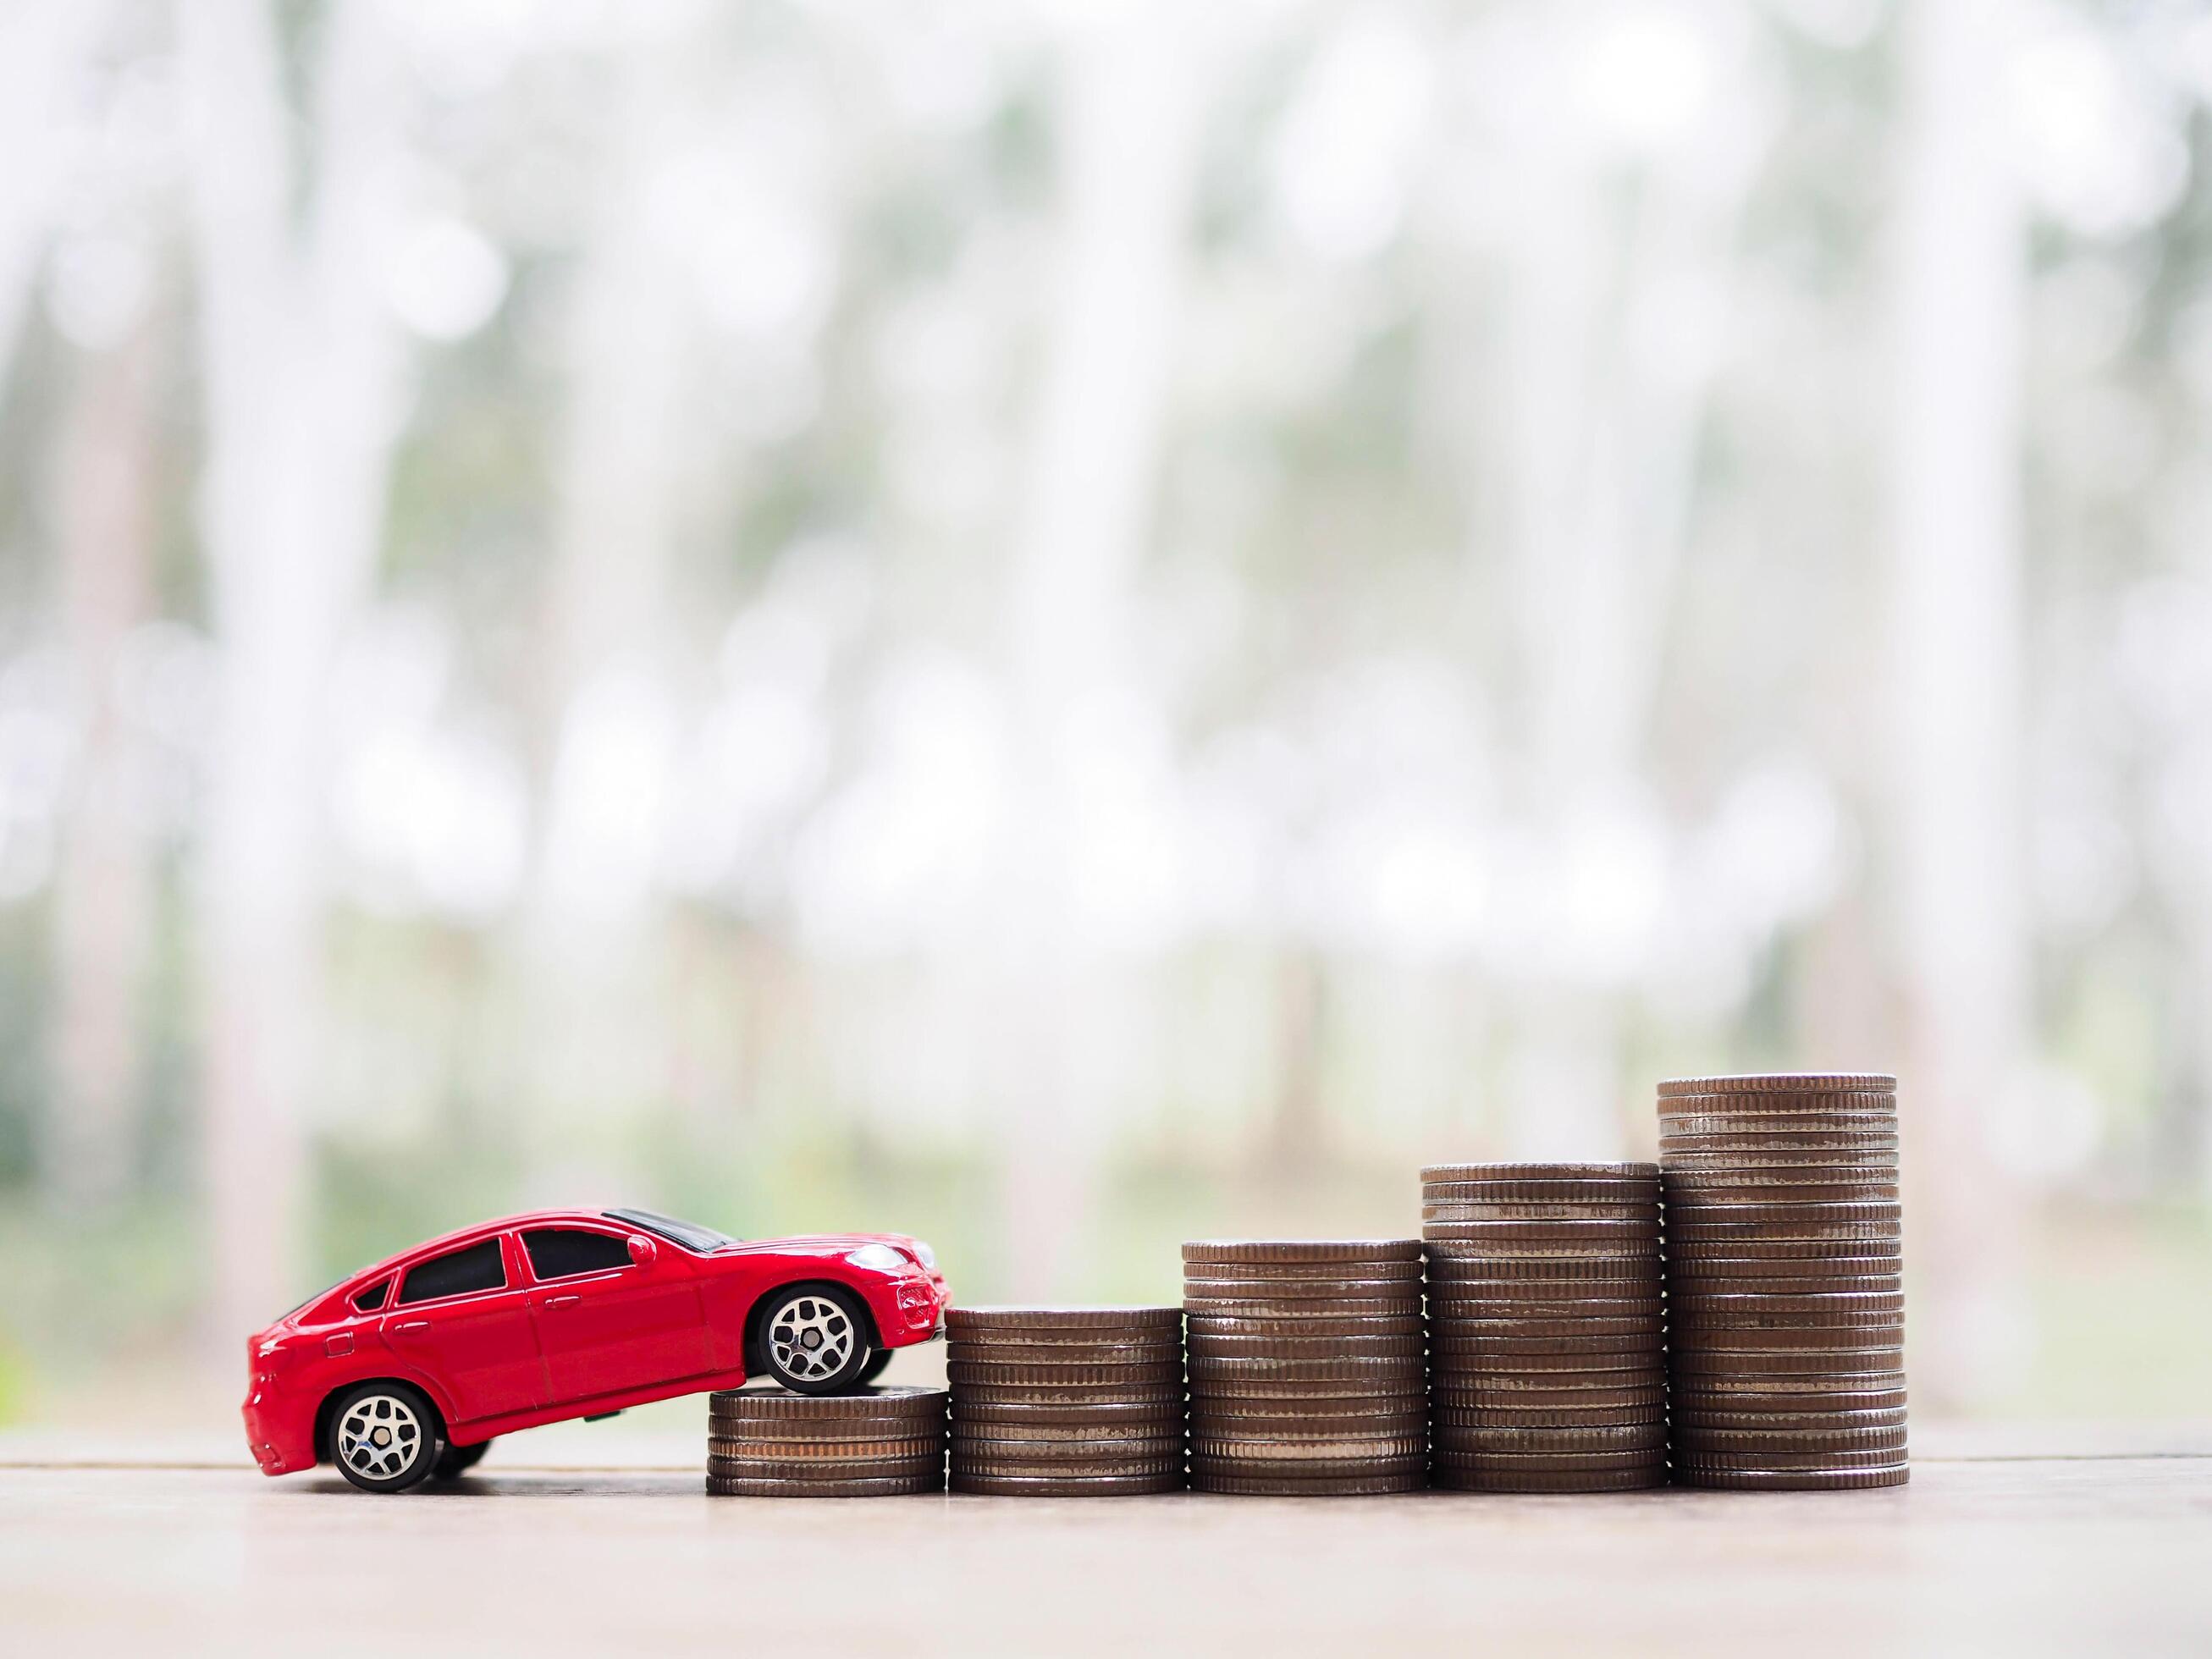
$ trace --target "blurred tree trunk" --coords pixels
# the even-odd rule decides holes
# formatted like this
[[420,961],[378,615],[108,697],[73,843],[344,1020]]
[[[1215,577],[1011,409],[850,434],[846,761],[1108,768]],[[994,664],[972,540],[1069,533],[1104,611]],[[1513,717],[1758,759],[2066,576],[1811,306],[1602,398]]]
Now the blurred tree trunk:
[[573,293],[568,359],[573,378],[563,419],[556,564],[549,604],[544,711],[549,767],[543,835],[526,925],[529,1121],[521,1127],[532,1193],[550,1198],[635,1181],[636,1109],[666,1097],[668,1058],[656,878],[677,736],[669,653],[685,315],[664,230],[651,221],[653,177],[685,86],[678,55],[649,40],[623,52],[609,93],[608,144]]
[[1106,1031],[1126,999],[1116,969],[1079,938],[1072,839],[1080,806],[1074,789],[1087,759],[1081,720],[1088,701],[1127,691],[1127,600],[1152,525],[1196,164],[1204,45],[1149,6],[1076,26],[1065,41],[1068,122],[1062,136],[1059,263],[1049,318],[1049,355],[1031,434],[1012,562],[1009,636],[1017,732],[1015,836],[999,894],[1006,1046],[997,1091],[1005,1136],[1005,1247],[1017,1295],[1038,1293],[1055,1281],[1059,1261],[1085,1223],[1106,1117],[1115,1097],[1116,1052]]
[[135,1172],[135,1111],[140,1079],[140,1006],[150,935],[153,884],[127,745],[116,703],[119,665],[129,635],[151,615],[151,567],[154,552],[154,356],[152,333],[143,326],[131,340],[84,361],[62,438],[57,481],[64,626],[82,733],[77,793],[63,838],[56,898],[58,1006],[52,1107],[46,1164],[50,1184],[64,1202],[86,1208],[115,1202],[126,1192]]
[[59,118],[69,95],[76,91],[111,12],[106,0],[15,0],[0,12],[0,156],[6,159],[0,169],[0,387],[3,385],[71,155],[55,134],[66,129]]
[[1942,1182],[1943,1200],[1915,1207],[1929,1296],[1917,1324],[1916,1393],[1957,1407],[2012,1376],[2025,1339],[2020,1194],[1993,1150],[2003,1115],[2023,1105],[2031,1013],[2024,854],[2021,369],[2026,264],[2022,216],[2005,146],[2002,93],[2013,9],[2000,0],[1916,0],[1905,13],[1905,110],[1899,198],[1893,561],[1891,584],[1897,699],[1896,835],[1903,866],[1901,914],[1910,1025],[1900,1101],[1913,1180]]
[[331,7],[307,84],[313,107],[302,132],[288,106],[283,46],[270,0],[191,0],[179,12],[196,121],[192,175],[208,434],[201,516],[219,653],[218,702],[209,763],[199,924],[207,1011],[202,1149],[214,1232],[212,1330],[226,1344],[295,1300],[307,1272],[301,1228],[322,978],[319,937],[329,666],[373,578],[382,538],[388,459],[398,422],[398,347],[376,286],[385,262],[399,102],[376,5]]

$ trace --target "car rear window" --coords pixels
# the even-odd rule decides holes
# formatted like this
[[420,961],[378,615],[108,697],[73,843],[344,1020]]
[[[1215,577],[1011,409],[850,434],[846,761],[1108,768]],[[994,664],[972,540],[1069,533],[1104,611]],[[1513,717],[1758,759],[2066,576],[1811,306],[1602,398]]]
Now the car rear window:
[[445,1297],[501,1288],[505,1283],[499,1239],[495,1237],[419,1263],[407,1272],[397,1302],[403,1305]]

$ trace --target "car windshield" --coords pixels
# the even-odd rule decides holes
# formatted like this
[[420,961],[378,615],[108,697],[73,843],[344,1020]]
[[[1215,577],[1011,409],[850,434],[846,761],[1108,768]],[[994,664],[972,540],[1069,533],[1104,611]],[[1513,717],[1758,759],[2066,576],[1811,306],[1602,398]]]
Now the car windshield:
[[617,1209],[606,1212],[608,1218],[643,1229],[696,1252],[707,1252],[738,1241],[711,1228],[648,1212],[632,1209]]

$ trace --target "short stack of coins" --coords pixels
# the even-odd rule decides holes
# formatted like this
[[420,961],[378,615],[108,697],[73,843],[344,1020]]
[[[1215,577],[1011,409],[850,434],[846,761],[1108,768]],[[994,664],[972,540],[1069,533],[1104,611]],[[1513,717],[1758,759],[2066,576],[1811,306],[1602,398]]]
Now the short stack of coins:
[[1173,1307],[979,1308],[949,1309],[945,1316],[951,1399],[951,1486],[956,1492],[1008,1496],[1078,1497],[1170,1492],[1185,1486],[1186,1422],[1182,1314]]
[[1670,1455],[1678,1483],[1732,1489],[1830,1490],[1903,1485],[1909,1478],[1902,1346],[1901,1224],[1895,1079],[1877,1074],[1787,1074],[1673,1080],[1659,1085],[1673,1376]]
[[1435,1164],[1421,1171],[1431,1336],[1431,1482],[1441,1488],[1501,1492],[1592,1492],[1659,1486],[1666,1482],[1666,1330],[1662,1276],[1659,1169],[1650,1164]]
[[1350,1496],[1415,1491],[1425,1485],[1426,1419],[1420,1245],[1414,1240],[1207,1241],[1182,1247],[1191,1395],[1191,1485],[1202,1492],[1255,1496]]
[[710,1396],[707,1491],[720,1496],[833,1498],[888,1496],[940,1491],[944,1487],[947,1398],[944,1389],[905,1387],[868,1389],[849,1395],[820,1396],[750,1389],[718,1392]]

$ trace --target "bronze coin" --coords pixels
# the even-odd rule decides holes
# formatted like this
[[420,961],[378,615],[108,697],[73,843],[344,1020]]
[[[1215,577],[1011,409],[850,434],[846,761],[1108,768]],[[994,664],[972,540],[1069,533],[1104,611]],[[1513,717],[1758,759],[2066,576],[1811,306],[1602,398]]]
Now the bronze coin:
[[973,1344],[957,1340],[948,1345],[948,1376],[951,1364],[1018,1366],[1044,1370],[1172,1366],[1181,1361],[1184,1349],[1181,1343],[1134,1345],[1081,1344]]
[[1570,1453],[1664,1450],[1668,1442],[1667,1425],[1653,1421],[1646,1424],[1607,1426],[1474,1428],[1438,1426],[1435,1431],[1435,1444],[1441,1449],[1469,1452]]
[[969,1495],[1035,1498],[1086,1498],[1144,1495],[1182,1491],[1187,1484],[1182,1472],[1179,1471],[1150,1476],[1110,1476],[1073,1474],[1043,1476],[989,1476],[954,1472],[949,1480],[951,1491]]
[[1073,1387],[1085,1385],[1105,1387],[1170,1382],[1181,1380],[1184,1367],[1174,1361],[1098,1365],[1012,1364],[985,1361],[950,1360],[946,1367],[948,1378],[955,1389],[971,1385]]
[[1668,1304],[1656,1297],[1584,1299],[1490,1297],[1443,1300],[1431,1303],[1429,1322],[1431,1330],[1465,1322],[1550,1322],[1567,1323],[1586,1321],[1626,1321],[1639,1323],[1664,1318]]
[[1741,1182],[1729,1177],[1670,1189],[1663,1206],[1666,1215],[1679,1218],[1703,1206],[1724,1203],[1775,1203],[1901,1202],[1901,1187],[1894,1172],[1875,1180],[1826,1180],[1802,1184],[1790,1182]]
[[1656,1312],[1636,1318],[1573,1318],[1547,1319],[1529,1317],[1440,1318],[1435,1322],[1435,1346],[1470,1346],[1492,1339],[1541,1340],[1545,1339],[1583,1340],[1619,1336],[1653,1338],[1663,1335],[1666,1322],[1662,1313]]
[[1442,1164],[1422,1166],[1419,1177],[1423,1182],[1484,1181],[1541,1181],[1650,1180],[1657,1175],[1656,1166],[1649,1163],[1522,1163]]
[[1799,1409],[1772,1410],[1714,1409],[1694,1406],[1670,1413],[1670,1422],[1684,1429],[1717,1431],[1759,1431],[1785,1434],[1820,1434],[1844,1433],[1867,1429],[1902,1428],[1907,1421],[1907,1410],[1901,1403],[1892,1407],[1809,1411]]
[[1201,1474],[1193,1471],[1190,1485],[1194,1491],[1222,1495],[1269,1497],[1340,1497],[1383,1495],[1417,1491],[1425,1484],[1425,1474],[1418,1470],[1399,1474],[1362,1475],[1310,1479]]
[[1629,1369],[1586,1372],[1483,1370],[1462,1374],[1440,1373],[1431,1377],[1430,1395],[1437,1405],[1509,1407],[1522,1405],[1621,1405],[1666,1401],[1666,1382],[1656,1366],[1647,1364]]
[[1670,1241],[1667,1252],[1669,1267],[1677,1260],[1711,1261],[1734,1260],[1902,1260],[1901,1242],[1874,1239],[1791,1240],[1757,1237],[1722,1241]]
[[1645,1250],[1585,1258],[1505,1259],[1486,1251],[1465,1249],[1446,1242],[1429,1245],[1429,1280],[1431,1285],[1464,1281],[1498,1282],[1521,1280],[1540,1283],[1575,1283],[1589,1280],[1632,1282],[1656,1285],[1661,1274],[1657,1253]]
[[1441,1450],[1431,1454],[1431,1466],[1437,1468],[1518,1470],[1542,1473],[1663,1467],[1667,1461],[1663,1449],[1646,1447],[1628,1449],[1580,1452],[1512,1452]]
[[1843,1407],[1904,1405],[1907,1386],[1901,1369],[1882,1373],[1832,1376],[1818,1373],[1784,1376],[1717,1373],[1698,1375],[1678,1374],[1673,1380],[1674,1399],[1687,1407],[1720,1409],[1832,1409]]
[[1119,1424],[1136,1425],[1178,1419],[1184,1411],[1180,1395],[1167,1401],[1137,1404],[1060,1404],[1029,1402],[989,1403],[974,1401],[963,1393],[951,1414],[954,1426],[965,1423],[988,1423],[1109,1428]]
[[1241,1457],[1191,1457],[1191,1477],[1278,1478],[1312,1480],[1425,1474],[1429,1461],[1425,1449],[1395,1456],[1300,1460],[1288,1468],[1282,1463]]
[[709,1474],[706,1479],[706,1491],[712,1496],[783,1498],[861,1498],[910,1495],[943,1491],[945,1480],[941,1474],[892,1478],[813,1480],[790,1479],[727,1478]]
[[1419,1279],[1422,1274],[1422,1262],[1416,1257],[1350,1262],[1332,1260],[1283,1261],[1250,1261],[1185,1262],[1183,1269],[1186,1281],[1218,1279],[1307,1282],[1331,1285],[1351,1281],[1385,1280],[1402,1286],[1401,1281]]
[[1676,1375],[1755,1376],[1808,1376],[1833,1377],[1897,1374],[1902,1370],[1902,1349],[1898,1347],[1822,1350],[1773,1349],[1749,1352],[1677,1346],[1669,1355],[1671,1368]]
[[1191,1455],[1213,1469],[1248,1463],[1279,1468],[1285,1465],[1304,1465],[1317,1462],[1391,1462],[1426,1456],[1429,1438],[1425,1431],[1409,1436],[1323,1437],[1269,1439],[1249,1437],[1192,1437]]
[[978,1406],[993,1404],[1066,1407],[1180,1405],[1185,1396],[1185,1385],[1179,1380],[1168,1382],[1144,1384],[963,1384],[956,1390],[959,1412],[964,1414]]
[[1574,1337],[1531,1335],[1524,1337],[1461,1334],[1456,1328],[1440,1331],[1429,1350],[1432,1357],[1480,1360],[1490,1358],[1510,1361],[1529,1356],[1573,1361],[1583,1356],[1615,1353],[1638,1357],[1657,1353],[1666,1345],[1663,1333],[1655,1330],[1631,1334],[1617,1334]]
[[1181,1249],[1184,1263],[1262,1262],[1321,1262],[1418,1261],[1421,1256],[1418,1240],[1394,1239],[1267,1241],[1249,1240],[1212,1240],[1188,1242]]
[[1820,1222],[1753,1222],[1746,1221],[1669,1223],[1667,1248],[1670,1255],[1683,1250],[1722,1246],[1739,1241],[1761,1246],[1785,1242],[1823,1242],[1861,1240],[1880,1243],[1902,1240],[1901,1224],[1888,1220]]
[[1419,1337],[1425,1331],[1425,1321],[1418,1316],[1339,1319],[1252,1317],[1232,1316],[1201,1316],[1190,1320],[1191,1337],[1254,1337],[1307,1339],[1346,1336]]
[[1655,1402],[1644,1405],[1607,1407],[1551,1407],[1482,1408],[1439,1406],[1431,1413],[1432,1434],[1465,1429],[1569,1429],[1666,1425],[1668,1416],[1663,1405]]
[[1436,1411],[1498,1413],[1526,1417],[1534,1413],[1577,1413],[1606,1410],[1664,1412],[1668,1393],[1663,1386],[1647,1382],[1642,1385],[1598,1389],[1579,1387],[1536,1390],[1516,1387],[1495,1389],[1478,1384],[1461,1387],[1439,1385],[1432,1389],[1431,1399]]
[[1899,1453],[1905,1448],[1908,1431],[1902,1424],[1888,1428],[1820,1431],[1787,1431],[1777,1429],[1718,1430],[1676,1422],[1672,1426],[1675,1446],[1684,1454],[1745,1454],[1762,1458],[1772,1453],[1803,1454],[1881,1452]]
[[1656,1238],[1661,1231],[1658,1207],[1655,1204],[1636,1215],[1559,1220],[1425,1220],[1422,1230],[1424,1243],[1445,1243],[1487,1248],[1534,1243],[1572,1245],[1623,1254],[1637,1249],[1644,1240]]
[[1753,1291],[1708,1291],[1694,1287],[1678,1287],[1669,1298],[1670,1310],[1676,1315],[1692,1312],[1706,1316],[1735,1314],[1783,1315],[1874,1314],[1901,1312],[1905,1304],[1902,1291],[1863,1293],[1771,1294]]
[[1765,1113],[1662,1109],[1658,1116],[1662,1139],[1677,1136],[1759,1141],[1771,1136],[1875,1133],[1896,1134],[1899,1119],[1893,1110],[1874,1108],[1861,1110],[1846,1108],[1834,1110]]
[[1185,1273],[1184,1309],[1188,1315],[1195,1300],[1265,1302],[1288,1304],[1322,1302],[1375,1301],[1417,1304],[1423,1290],[1419,1274],[1395,1278],[1318,1278],[1271,1279]]
[[1671,1327],[1676,1346],[1705,1352],[1743,1352],[1834,1351],[1900,1343],[1904,1324],[1900,1315],[1854,1316],[1850,1322],[1793,1328],[1764,1327],[1677,1319]]
[[1189,1343],[1192,1364],[1242,1360],[1322,1360],[1405,1358],[1418,1358],[1426,1349],[1422,1335],[1337,1335],[1305,1339],[1265,1335],[1215,1335],[1194,1334]]
[[1808,1279],[1832,1282],[1848,1289],[1874,1280],[1881,1281],[1878,1288],[1885,1291],[1900,1288],[1900,1257],[1831,1257],[1813,1261],[1750,1257],[1702,1256],[1668,1261],[1667,1273],[1670,1280],[1744,1280],[1747,1289],[1764,1294],[1816,1294],[1820,1292],[1769,1290],[1764,1280]]
[[1910,1481],[1909,1464],[1900,1462],[1890,1468],[1852,1468],[1823,1471],[1806,1469],[1773,1470],[1678,1468],[1673,1472],[1674,1483],[1686,1486],[1729,1490],[1810,1491],[1856,1490],[1905,1486]]
[[824,1464],[845,1462],[876,1462],[941,1455],[945,1442],[942,1432],[927,1435],[886,1438],[777,1442],[712,1434],[708,1438],[708,1456],[739,1460]]
[[956,1450],[951,1467],[951,1473],[963,1477],[1063,1477],[1077,1474],[1098,1476],[1158,1477],[1181,1473],[1183,1463],[1180,1445],[1173,1453],[1152,1457],[1021,1458],[969,1456]]
[[1906,1460],[1903,1448],[1872,1449],[1858,1451],[1790,1451],[1766,1449],[1753,1451],[1717,1452],[1676,1445],[1669,1459],[1677,1469],[1698,1471],[1711,1470],[1819,1470],[1822,1471],[1890,1467]]
[[1646,1205],[1657,1199],[1662,1188],[1656,1172],[1652,1176],[1631,1182],[1577,1180],[1509,1182],[1443,1182],[1423,1183],[1420,1198],[1424,1205],[1477,1204],[1560,1205]]
[[847,1482],[879,1480],[940,1479],[945,1460],[941,1449],[927,1455],[816,1464],[756,1457],[737,1458],[708,1456],[706,1471],[711,1477],[731,1480],[775,1480],[824,1482]]
[[1425,1201],[1420,1211],[1424,1224],[1469,1223],[1506,1224],[1551,1224],[1580,1221],[1617,1222],[1656,1220],[1658,1207],[1656,1191],[1650,1198],[1614,1202]]
[[1387,1382],[1395,1380],[1420,1378],[1424,1367],[1419,1352],[1406,1356],[1358,1358],[1317,1358],[1304,1359],[1278,1359],[1263,1357],[1212,1358],[1194,1356],[1189,1366],[1192,1382]]
[[1560,1352],[1540,1349],[1492,1350],[1474,1354],[1449,1350],[1439,1351],[1431,1357],[1431,1374],[1440,1379],[1474,1377],[1492,1380],[1503,1376],[1572,1373],[1593,1374],[1607,1372],[1663,1374],[1666,1364],[1662,1348],[1656,1344],[1642,1348],[1613,1347],[1598,1351]]
[[1188,1419],[1182,1413],[1140,1423],[1118,1422],[1097,1425],[1075,1424],[1034,1424],[955,1421],[950,1437],[954,1443],[982,1440],[1018,1442],[1073,1448],[1139,1444],[1182,1437]]
[[725,1419],[772,1422],[804,1422],[872,1416],[923,1418],[943,1413],[947,1402],[947,1392],[941,1388],[891,1387],[871,1389],[843,1395],[811,1395],[753,1389],[716,1391],[708,1395],[710,1414]]

